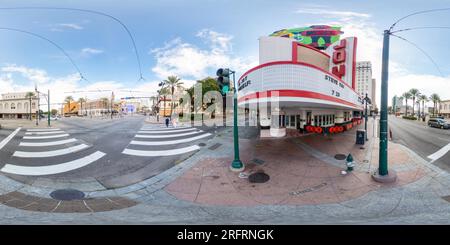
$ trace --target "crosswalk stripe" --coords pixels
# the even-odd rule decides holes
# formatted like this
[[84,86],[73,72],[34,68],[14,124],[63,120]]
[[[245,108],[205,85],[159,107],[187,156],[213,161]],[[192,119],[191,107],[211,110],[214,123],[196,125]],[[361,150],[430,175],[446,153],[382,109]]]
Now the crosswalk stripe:
[[0,142],[0,149],[1,149],[16,135],[21,129],[21,127],[20,127],[15,130],[8,136]]
[[152,130],[156,131],[171,130],[176,131],[182,129],[193,128],[189,126],[184,126],[173,128],[175,127],[149,127],[145,126],[140,129],[142,130]]
[[134,150],[126,148],[123,152],[123,154],[138,156],[154,157],[155,156],[168,156],[177,155],[193,151],[200,149],[200,147],[196,145],[195,145],[187,147],[175,149],[158,151],[152,151]]
[[70,143],[78,141],[77,140],[73,138],[70,139],[57,141],[45,142],[36,143],[28,142],[22,142],[18,145],[21,146],[29,146],[34,147],[51,146],[60,145]]
[[195,128],[188,128],[190,129],[173,130],[142,130],[137,133],[141,133],[156,134],[169,133],[186,132],[189,131],[198,130]]
[[138,134],[134,136],[137,138],[168,138],[184,136],[195,134],[202,132],[204,131],[199,130],[201,131],[195,132],[191,132],[179,134],[165,135],[140,135]]
[[51,151],[31,152],[19,151],[15,151],[13,155],[15,157],[29,158],[33,158],[50,157],[63,155],[76,152],[86,148],[89,146],[85,144],[80,144],[75,146],[74,146],[63,149]]
[[190,142],[199,139],[207,137],[211,135],[210,133],[206,133],[201,135],[189,138],[177,140],[167,141],[131,141],[130,144],[137,145],[145,145],[149,146],[162,145],[169,145],[183,143]]
[[42,135],[53,134],[64,133],[64,131],[50,131],[48,132],[26,132],[25,135]]
[[450,150],[450,143],[440,149],[436,152],[428,156],[428,158],[432,159],[432,163],[433,162],[437,160],[448,153]]
[[70,135],[68,134],[60,134],[62,135],[57,135],[41,136],[24,136],[23,139],[46,139],[57,138],[66,137]]
[[50,128],[46,129],[27,129],[28,132],[39,132],[54,131],[58,131],[61,129],[57,128]]
[[80,168],[88,165],[96,161],[106,155],[105,153],[98,151],[92,154],[82,158],[72,161],[64,163],[54,165],[46,166],[39,166],[35,167],[21,166],[9,164],[6,164],[0,171],[6,173],[21,175],[32,176],[36,176],[56,174],[66,172]]

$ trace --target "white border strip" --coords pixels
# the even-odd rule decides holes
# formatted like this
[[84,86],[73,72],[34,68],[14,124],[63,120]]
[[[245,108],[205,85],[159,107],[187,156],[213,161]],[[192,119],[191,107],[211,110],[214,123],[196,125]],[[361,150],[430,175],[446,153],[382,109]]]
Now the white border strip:
[[124,154],[138,156],[152,157],[159,156],[168,156],[177,155],[197,150],[201,149],[200,148],[200,147],[196,145],[195,145],[187,147],[169,150],[155,151],[145,151],[139,150],[125,149],[122,153]]
[[74,142],[78,141],[74,138],[72,138],[70,139],[57,141],[45,142],[36,143],[28,142],[22,142],[18,145],[21,146],[40,147],[47,146],[52,146],[65,144]]
[[15,151],[13,155],[14,157],[31,158],[35,158],[50,157],[64,155],[76,152],[84,149],[89,147],[88,145],[84,144],[74,146],[63,149],[51,151],[31,152],[19,151]]
[[27,129],[28,132],[37,132],[52,131],[58,131],[61,129],[57,128],[50,128],[46,129]]
[[204,131],[200,131],[184,133],[180,134],[162,135],[140,135],[138,134],[134,136],[137,138],[167,138],[178,137],[191,135],[199,133]]
[[158,145],[169,145],[183,143],[189,142],[203,138],[207,137],[211,135],[210,133],[206,133],[201,135],[189,138],[182,139],[178,140],[166,141],[131,141],[130,144],[137,145],[155,146]]
[[14,131],[7,137],[0,142],[0,149],[1,149],[16,135],[21,129],[21,127],[18,128]]
[[32,176],[36,176],[56,174],[66,172],[80,168],[88,165],[96,161],[106,155],[105,153],[98,151],[83,158],[81,158],[73,161],[55,165],[34,167],[21,166],[9,164],[6,164],[0,171],[6,173],[21,175]]
[[59,138],[66,137],[70,135],[68,134],[62,134],[60,135],[43,136],[24,136],[23,139],[44,139]]
[[189,126],[183,126],[175,127],[177,128],[170,126],[172,127],[167,127],[163,126],[159,127],[149,127],[145,126],[140,129],[142,130],[151,130],[158,131],[171,130],[175,131],[181,129],[182,129],[193,128]]
[[64,131],[49,131],[47,132],[26,132],[25,135],[42,135],[53,134],[64,133]]

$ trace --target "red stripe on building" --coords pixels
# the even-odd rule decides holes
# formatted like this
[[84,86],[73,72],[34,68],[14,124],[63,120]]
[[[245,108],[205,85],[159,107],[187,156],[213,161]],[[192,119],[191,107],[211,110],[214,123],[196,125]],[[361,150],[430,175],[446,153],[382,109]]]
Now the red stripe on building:
[[355,108],[358,108],[358,106],[352,103],[338,98],[323,94],[309,91],[301,90],[270,90],[266,92],[258,92],[243,96],[238,99],[238,103],[247,101],[246,100],[262,98],[272,97],[276,97],[278,92],[278,97],[298,97],[325,100],[346,105],[351,106]]

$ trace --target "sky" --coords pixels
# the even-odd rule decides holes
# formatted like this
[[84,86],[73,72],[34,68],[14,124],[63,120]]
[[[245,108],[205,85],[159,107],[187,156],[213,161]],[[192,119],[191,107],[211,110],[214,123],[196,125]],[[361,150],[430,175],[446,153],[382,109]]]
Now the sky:
[[[258,37],[269,35],[276,30],[319,24],[342,25],[343,37],[352,36],[358,37],[357,61],[371,61],[373,66],[373,76],[377,81],[377,104],[380,105],[380,92],[382,32],[398,19],[413,12],[435,8],[450,8],[450,0],[357,1],[346,1],[252,0],[199,0],[183,1],[179,0],[77,1],[52,1],[38,0],[8,1],[0,0],[0,93],[33,90],[36,83],[40,91],[52,90],[52,103],[62,103],[66,96],[94,98],[110,96],[112,89],[117,98],[128,96],[150,96],[156,94],[158,82],[173,74],[180,77],[187,87],[197,80],[214,75],[218,67],[231,67],[239,75],[258,64]],[[450,99],[450,64],[448,43],[450,39],[450,29],[427,29],[399,32],[401,36],[418,45],[420,49],[398,38],[390,37],[389,98],[415,88],[427,95],[438,93],[442,99]],[[438,26],[450,26],[450,10],[408,17],[396,26],[397,30],[413,27]],[[28,9],[11,9],[21,7],[75,8],[101,12],[111,16],[68,10]],[[125,28],[117,20],[121,21],[130,32],[135,42],[136,50]]]

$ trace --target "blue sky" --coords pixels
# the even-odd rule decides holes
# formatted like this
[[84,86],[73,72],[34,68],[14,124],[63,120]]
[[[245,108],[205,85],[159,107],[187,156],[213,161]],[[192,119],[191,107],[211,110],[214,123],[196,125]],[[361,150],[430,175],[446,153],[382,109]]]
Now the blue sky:
[[[379,86],[382,31],[398,18],[415,11],[433,8],[450,7],[450,1],[314,1],[227,1],[223,0],[197,1],[99,1],[24,1],[0,1],[0,7],[61,7],[86,9],[104,12],[121,20],[133,33],[140,58],[142,71],[145,81],[139,81],[139,69],[132,44],[124,29],[117,23],[107,17],[72,11],[38,10],[0,10],[0,28],[14,28],[35,33],[50,39],[63,48],[74,61],[88,81],[79,81],[76,69],[62,52],[47,42],[33,36],[13,31],[0,30],[0,93],[30,89],[36,81],[41,89],[53,88],[57,102],[62,101],[65,92],[74,90],[113,89],[118,96],[133,95],[147,95],[155,92],[157,82],[171,74],[179,76],[188,84],[209,75],[213,76],[218,66],[230,66],[240,74],[258,63],[258,37],[268,35],[276,30],[313,24],[340,24],[346,36],[355,36],[359,37],[358,60],[372,60],[374,67],[374,74]],[[450,37],[450,30],[421,30],[406,32],[401,35],[420,45],[435,61],[442,71],[443,77],[428,59],[414,47],[398,39],[391,39],[391,54],[390,95],[399,94],[414,86],[428,95],[434,92],[439,93],[443,99],[450,99],[450,62],[448,58],[448,41]],[[399,24],[398,28],[422,26],[450,26],[450,11],[412,17]],[[96,97],[106,94],[71,94],[75,97],[81,96]],[[124,90],[143,91],[147,92],[125,92]]]

